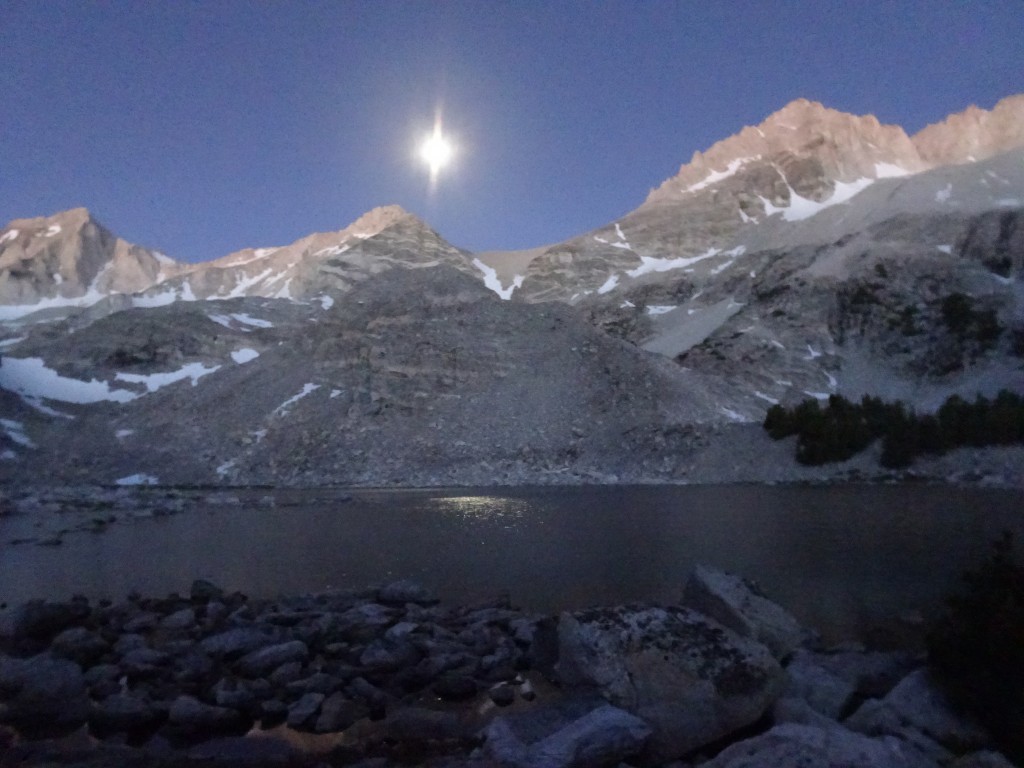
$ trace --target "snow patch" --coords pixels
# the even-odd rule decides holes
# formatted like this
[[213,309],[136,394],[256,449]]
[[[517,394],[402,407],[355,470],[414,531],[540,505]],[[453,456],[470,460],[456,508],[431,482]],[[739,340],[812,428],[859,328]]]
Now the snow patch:
[[619,224],[617,221],[614,225],[616,233],[620,240],[625,242],[627,240]]
[[790,200],[789,206],[777,207],[765,198],[759,196],[767,215],[781,213],[784,220],[792,222],[803,220],[811,217],[829,207],[846,202],[872,184],[875,179],[864,178],[849,182],[836,182],[833,194],[824,201],[818,202],[802,197],[789,186]]
[[274,294],[274,298],[287,299],[291,299],[293,298],[290,291],[290,285],[292,281],[293,277],[288,277],[283,286]]
[[174,371],[149,374],[134,374],[119,372],[114,379],[131,383],[142,383],[146,388],[148,393],[154,392],[164,387],[185,379],[190,379],[193,387],[197,386],[199,379],[218,370],[221,366],[208,367],[201,363],[197,362],[188,364]]
[[27,448],[33,449],[36,447],[32,440],[27,436],[22,422],[11,419],[0,419],[0,424],[9,439],[18,445]]
[[120,429],[115,432],[115,436],[118,440],[122,440],[130,435],[134,434],[134,430],[130,429]]
[[207,315],[208,319],[225,327],[234,330],[234,328],[230,321],[229,316],[225,315],[221,315]]
[[306,383],[300,392],[287,400],[279,406],[273,411],[273,415],[285,415],[292,405],[308,395],[320,387],[318,384]]
[[80,404],[111,401],[124,403],[135,399],[139,395],[123,389],[112,389],[108,383],[94,379],[87,381],[62,376],[55,371],[47,367],[41,358],[5,358],[0,369],[0,388],[15,392],[27,398],[34,399],[42,398]]
[[944,188],[936,192],[935,197],[936,202],[945,203],[950,199],[952,191],[952,184],[948,182]]
[[619,278],[618,274],[612,274],[597,290],[597,294],[604,294],[609,292],[615,288],[618,284]]
[[735,159],[729,163],[724,171],[713,171],[701,181],[687,187],[683,192],[690,193],[698,191],[720,181],[730,177],[737,173],[743,165],[750,161],[758,159],[755,157]]
[[243,348],[232,352],[231,353],[231,357],[234,362],[238,364],[243,364],[251,361],[259,357],[259,353],[255,350],[250,348]]
[[474,258],[472,264],[483,273],[485,286],[499,295],[502,300],[510,300],[514,290],[520,287],[524,279],[524,275],[515,275],[512,284],[506,288],[502,286],[495,269],[485,264],[478,258]]
[[121,478],[115,481],[115,485],[122,486],[155,485],[159,483],[158,478],[148,474],[139,473]]
[[721,406],[720,411],[734,422],[748,422],[752,420],[735,411],[723,406]]
[[273,328],[274,324],[272,322],[259,318],[255,318],[243,313],[237,313],[230,316],[239,323],[260,328]]
[[55,273],[53,276],[54,283],[57,285],[61,285],[64,281],[64,276],[59,273]]
[[18,337],[7,339],[0,341],[0,349],[15,345],[26,339],[28,337],[22,336],[23,337]]
[[624,300],[626,301],[623,301],[619,308],[635,308],[635,304],[628,300]]
[[330,309],[334,306],[335,301],[333,297],[325,295],[321,296],[317,298],[321,305],[322,310],[326,311]]
[[650,305],[646,307],[647,315],[658,315],[667,313],[677,308],[677,305]]
[[874,168],[875,170],[875,175],[877,179],[901,177],[911,175],[911,172],[897,165],[888,163],[876,163]]
[[329,399],[333,399],[339,396],[343,393],[343,391],[339,389],[332,389],[331,393],[330,391]]
[[812,360],[822,356],[821,352],[817,351],[809,344],[807,345],[808,355],[804,358],[807,360]]
[[627,275],[634,278],[645,274],[663,272],[686,267],[717,255],[722,252],[718,249],[711,248],[704,253],[697,256],[669,259],[641,256],[641,265],[635,269],[627,271]]
[[0,321],[9,320],[16,320],[39,310],[62,307],[83,307],[90,306],[104,299],[106,295],[91,287],[84,295],[77,297],[56,297],[43,299],[33,304],[15,305],[6,305],[0,306]]
[[820,401],[827,400],[831,397],[830,393],[815,392],[804,390],[803,393]]
[[234,288],[226,296],[226,298],[239,298],[245,296],[248,290],[264,280],[273,273],[273,269],[269,268],[252,277],[243,277],[239,279]]
[[0,453],[0,460],[17,460],[17,454],[13,451],[9,449],[7,449]]
[[219,477],[224,478],[228,473],[234,467],[236,463],[236,459],[232,459],[228,461],[223,463],[216,468],[216,473]]
[[952,245],[948,244],[944,245],[938,245],[937,250],[946,254],[952,254]]
[[132,298],[132,303],[133,307],[147,308],[164,306],[179,301],[196,301],[197,299],[193,291],[190,283],[184,282],[178,289],[169,288],[160,293],[148,295],[136,296]]
[[755,397],[757,397],[772,404],[779,404],[779,400],[759,391],[754,392]]
[[1024,206],[1024,200],[1015,198],[1003,198],[996,200],[996,205],[1003,207],[1019,207]]
[[60,225],[51,225],[43,234],[44,237],[49,238],[55,236],[60,233],[62,229]]
[[335,256],[350,250],[351,246],[346,244],[344,245],[336,245],[322,249],[313,253],[313,257],[324,257]]
[[260,258],[264,258],[274,253],[280,249],[280,247],[273,247],[271,248],[259,248],[254,250],[255,257]]
[[2,236],[0,236],[0,244],[7,242],[12,241],[17,238],[19,234],[19,230],[15,229],[11,229]]

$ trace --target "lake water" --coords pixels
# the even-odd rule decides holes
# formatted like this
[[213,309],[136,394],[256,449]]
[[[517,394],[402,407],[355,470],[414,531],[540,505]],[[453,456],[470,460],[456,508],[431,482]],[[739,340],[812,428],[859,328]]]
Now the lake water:
[[0,601],[38,597],[65,598],[73,593],[118,598],[133,590],[155,595],[186,591],[193,578],[207,578],[224,587],[261,597],[360,586],[402,578],[414,579],[435,590],[447,602],[483,601],[507,591],[515,604],[539,611],[635,601],[676,601],[692,565],[700,562],[745,575],[804,622],[833,640],[862,637],[865,628],[912,610],[932,611],[963,570],[986,555],[991,541],[1005,528],[1024,535],[1024,492],[916,486],[776,487],[754,486],[593,487],[399,491],[251,491],[240,493],[241,504],[194,504],[180,514],[115,524],[101,533],[68,534],[59,548],[9,543],[14,519],[0,519]]

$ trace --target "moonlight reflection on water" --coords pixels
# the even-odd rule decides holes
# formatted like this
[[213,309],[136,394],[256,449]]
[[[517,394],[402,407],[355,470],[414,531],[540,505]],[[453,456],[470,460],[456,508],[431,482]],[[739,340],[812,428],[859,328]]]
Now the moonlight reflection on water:
[[856,637],[865,625],[937,604],[965,568],[982,557],[1003,528],[1024,535],[1024,495],[1017,491],[899,486],[779,487],[760,486],[596,487],[333,491],[329,489],[239,492],[240,503],[192,503],[181,513],[109,525],[100,533],[69,533],[60,548],[8,543],[30,519],[0,518],[0,600],[12,601],[38,597],[65,598],[74,593],[118,598],[133,590],[154,595],[186,591],[193,578],[205,578],[256,597],[371,585],[397,579],[418,580],[448,602],[480,602],[507,591],[515,604],[540,613],[590,605],[642,601],[670,603],[679,599],[688,571],[698,562],[735,572],[753,580],[806,624],[835,639]]

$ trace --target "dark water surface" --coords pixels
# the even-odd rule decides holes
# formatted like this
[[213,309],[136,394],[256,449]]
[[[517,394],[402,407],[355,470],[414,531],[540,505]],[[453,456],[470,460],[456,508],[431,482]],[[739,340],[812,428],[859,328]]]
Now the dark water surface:
[[360,586],[407,577],[432,587],[447,603],[486,600],[505,590],[517,605],[539,611],[633,601],[675,601],[693,564],[704,563],[747,575],[806,624],[834,639],[857,636],[869,624],[915,609],[932,610],[964,569],[986,555],[989,544],[1003,528],[1024,536],[1024,494],[1017,491],[896,486],[788,487],[743,486],[699,487],[591,487],[575,488],[503,488],[407,491],[352,490],[349,502],[341,491],[276,491],[270,507],[266,491],[245,491],[238,505],[191,505],[184,513],[114,525],[99,534],[82,533],[66,536],[62,546],[11,545],[0,521],[0,601],[38,597],[65,598],[73,593],[118,598],[133,590],[155,595],[187,590],[192,579],[202,577],[257,597]]

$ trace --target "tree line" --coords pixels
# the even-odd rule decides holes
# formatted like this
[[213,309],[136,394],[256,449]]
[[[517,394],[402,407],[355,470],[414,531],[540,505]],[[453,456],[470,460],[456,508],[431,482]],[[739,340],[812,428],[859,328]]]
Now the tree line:
[[1003,389],[992,399],[979,395],[972,403],[956,395],[949,397],[935,414],[918,414],[901,401],[886,402],[877,397],[865,396],[858,404],[838,395],[831,395],[824,407],[815,399],[806,400],[790,410],[775,404],[768,410],[763,426],[774,440],[797,435],[796,459],[802,464],[815,465],[845,460],[859,453],[876,440],[882,439],[881,465],[888,468],[908,467],[917,456],[924,454],[938,455],[955,448],[1024,443],[1024,397]]

